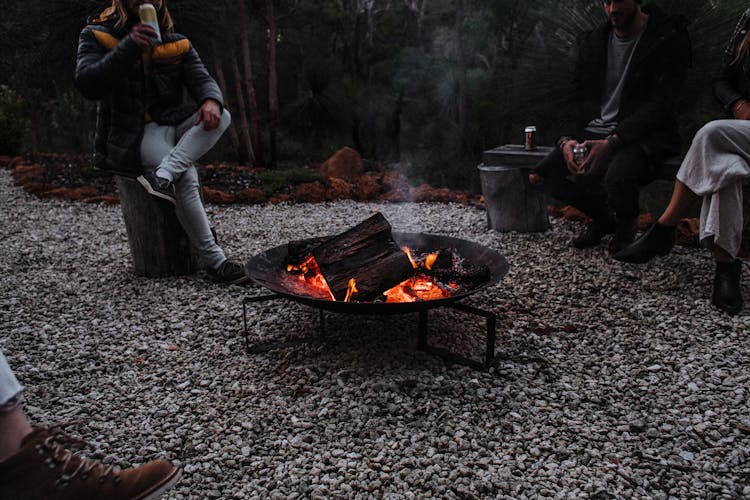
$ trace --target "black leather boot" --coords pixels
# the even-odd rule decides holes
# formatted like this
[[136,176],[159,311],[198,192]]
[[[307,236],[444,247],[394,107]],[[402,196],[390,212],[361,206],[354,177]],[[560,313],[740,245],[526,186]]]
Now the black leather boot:
[[610,217],[603,217],[599,218],[594,218],[592,222],[585,230],[572,240],[572,246],[579,249],[591,248],[598,245],[603,237],[614,232],[615,230],[615,221]]
[[645,263],[657,256],[663,256],[668,254],[671,250],[674,243],[675,235],[675,227],[663,225],[657,222],[643,234],[640,238],[630,245],[613,255],[616,260],[632,263]]
[[716,267],[712,303],[719,309],[731,315],[739,313],[743,306],[743,299],[741,293],[741,260],[735,260],[732,262],[717,262]]
[[636,229],[636,218],[629,218],[627,219],[618,219],[617,225],[615,231],[608,248],[609,252],[613,254],[617,253],[624,249],[633,243],[635,239]]

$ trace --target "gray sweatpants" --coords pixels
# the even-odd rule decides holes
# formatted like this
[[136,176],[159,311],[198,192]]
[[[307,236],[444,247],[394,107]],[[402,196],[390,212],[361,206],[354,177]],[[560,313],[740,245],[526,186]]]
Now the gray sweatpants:
[[216,269],[226,258],[224,252],[217,244],[211,232],[210,225],[200,195],[200,185],[195,162],[214,146],[231,122],[231,117],[226,108],[222,114],[220,124],[215,130],[204,130],[203,123],[194,126],[197,113],[175,126],[160,125],[153,122],[146,124],[141,145],[141,158],[144,168],[153,169],[163,169],[171,175],[175,187],[176,201],[176,214],[191,243],[198,251],[206,267]]
[[706,124],[697,133],[677,174],[677,179],[703,199],[700,217],[700,241],[704,244],[712,242],[734,257],[738,254],[742,242],[743,218],[743,185],[750,180],[750,121],[742,120],[716,120]]

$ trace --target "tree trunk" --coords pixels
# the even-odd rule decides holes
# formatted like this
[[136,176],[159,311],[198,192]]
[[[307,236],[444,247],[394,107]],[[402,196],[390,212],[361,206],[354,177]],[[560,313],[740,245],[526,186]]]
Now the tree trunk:
[[242,21],[240,35],[240,42],[243,59],[244,85],[250,119],[250,131],[255,160],[260,156],[259,126],[258,121],[258,110],[252,73],[252,68],[250,52],[249,37],[247,26],[247,16],[244,1],[237,2],[239,16]]
[[458,88],[457,103],[458,125],[462,150],[466,152],[467,148],[467,70],[465,49],[463,37],[463,27],[465,15],[464,4],[464,0],[457,0],[456,19],[455,32],[456,32],[458,52]]
[[[211,44],[214,62],[214,67],[217,81],[224,97],[224,104],[227,109],[231,109],[229,102],[229,95],[227,89],[226,82],[221,61],[215,39],[211,39]],[[235,124],[233,122],[228,129],[228,132],[234,153],[236,158],[240,158],[240,152],[239,139]]]
[[268,66],[269,70],[268,81],[269,117],[269,150],[270,156],[269,163],[272,167],[276,165],[277,161],[276,138],[276,131],[278,119],[278,93],[277,70],[277,27],[273,0],[266,0],[267,16],[269,38],[268,43]]
[[231,48],[230,55],[232,71],[235,82],[235,87],[237,98],[241,125],[240,127],[242,140],[247,154],[247,159],[250,164],[255,164],[254,152],[250,138],[248,122],[242,88],[242,82],[241,78],[235,50]]

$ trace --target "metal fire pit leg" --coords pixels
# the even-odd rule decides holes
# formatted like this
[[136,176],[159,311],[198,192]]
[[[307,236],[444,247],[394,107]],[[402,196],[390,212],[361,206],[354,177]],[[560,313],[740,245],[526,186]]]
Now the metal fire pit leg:
[[420,350],[427,351],[429,347],[427,342],[428,324],[428,310],[423,310],[419,312],[418,342],[418,349]]
[[[287,298],[279,294],[265,295],[245,298],[242,303],[243,311],[243,333],[245,344],[246,353],[251,354],[256,354],[268,352],[280,347],[287,345],[296,344],[300,342],[308,342],[315,339],[311,338],[306,338],[299,340],[283,343],[257,343],[250,346],[247,317],[247,305],[249,304],[281,299]],[[325,338],[326,331],[325,326],[325,322],[324,309],[319,309],[320,319],[320,339]]]
[[496,328],[497,317],[494,313],[460,303],[452,303],[449,307],[471,314],[477,315],[486,318],[486,342],[484,364],[484,369],[489,369],[494,359],[495,354]]
[[428,326],[427,317],[427,310],[419,311],[418,349],[440,357],[448,361],[482,369],[489,369],[494,361],[496,334],[496,316],[494,313],[473,307],[458,303],[453,303],[446,306],[460,311],[486,318],[486,343],[483,363],[471,360],[445,349],[429,345],[427,341]]
[[325,310],[321,309],[319,310],[320,326],[320,337],[325,339],[326,333],[325,320],[324,311]]

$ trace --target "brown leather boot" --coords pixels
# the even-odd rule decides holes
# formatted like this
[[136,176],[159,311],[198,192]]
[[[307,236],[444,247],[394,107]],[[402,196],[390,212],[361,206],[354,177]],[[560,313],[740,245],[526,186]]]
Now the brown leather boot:
[[64,442],[74,440],[58,432],[52,432],[46,428],[35,428],[23,441],[19,452],[0,463],[0,498],[20,500],[25,499],[48,499],[71,500],[100,499],[155,499],[174,486],[181,476],[181,471],[164,459],[157,460],[138,467],[123,470],[81,457],[62,446]]

